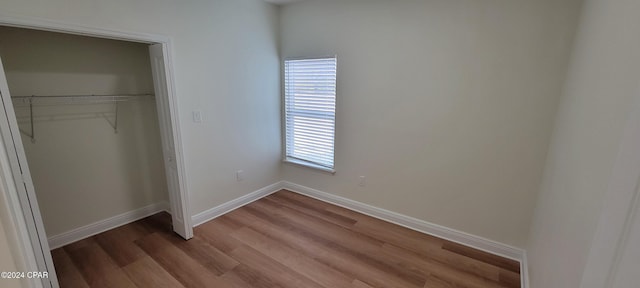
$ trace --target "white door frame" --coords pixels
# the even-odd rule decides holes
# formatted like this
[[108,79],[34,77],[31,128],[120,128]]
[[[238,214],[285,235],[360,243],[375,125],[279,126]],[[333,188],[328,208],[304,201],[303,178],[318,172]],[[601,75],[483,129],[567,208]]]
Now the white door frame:
[[[175,132],[171,129],[166,128],[173,126],[172,119],[176,113],[172,111],[168,95],[172,89],[172,85],[167,80],[170,69],[167,64],[168,54],[166,45],[161,43],[149,45],[149,54],[156,98],[156,104],[161,138],[164,162],[171,207],[171,211],[178,211],[189,206],[188,198],[184,197],[180,197],[180,182],[185,183],[180,178],[180,170],[176,164],[184,161],[176,161],[176,143]],[[191,221],[191,216],[185,209],[185,213],[172,213],[172,218],[173,230],[185,239],[189,239],[193,237],[193,227]]]
[[[179,122],[177,97],[175,95],[171,39],[166,36],[151,34],[109,30],[50,21],[34,18],[29,18],[0,15],[0,25],[15,27],[80,35],[85,36],[151,44],[162,44],[164,52],[167,99],[170,120],[166,123],[171,123],[171,127],[160,127],[160,129],[171,129],[175,153],[174,158],[177,166],[179,187],[178,195],[170,195],[170,199],[180,199],[182,203],[171,203],[171,207],[180,207],[182,211],[172,211],[172,213],[178,213],[182,215],[184,220],[182,231],[186,231],[186,239],[193,237],[193,231],[186,180],[184,156]],[[51,259],[49,251],[42,251],[31,245],[30,240],[33,236],[27,227],[26,221],[32,221],[24,217],[29,214],[21,208],[7,203],[7,210],[12,212],[13,219],[25,219],[25,221],[13,221],[18,231],[18,240],[24,244],[22,254],[26,267],[30,271],[38,271],[35,254],[39,254],[46,259]],[[8,199],[19,199],[13,179],[3,177],[1,184],[14,189],[6,189]],[[41,282],[31,281],[31,286],[40,287]],[[4,143],[5,147],[11,145],[15,148],[23,149],[23,147],[17,147],[12,143]],[[5,167],[11,163],[0,163]],[[8,105],[7,109],[13,109],[12,105]],[[44,243],[44,247],[48,247],[48,243]],[[0,161],[4,162],[1,156]],[[39,223],[41,228],[43,223]]]
[[[23,148],[19,131],[2,63],[0,62],[0,132],[3,145],[2,168],[4,175],[4,190],[7,194],[5,198],[9,200],[5,205],[14,205],[5,207],[5,211],[10,211],[12,220],[21,219],[18,236],[23,243],[21,252],[29,252],[23,249],[28,246],[33,253],[29,253],[26,266],[37,268],[34,270],[30,269],[26,271],[46,271],[52,273],[51,277],[37,281],[30,281],[32,286],[52,288],[59,287],[49,248],[48,243],[38,205],[25,154]],[[20,267],[25,271],[28,267]]]
[[608,188],[604,197],[604,203],[584,270],[580,288],[596,288],[611,287],[623,252],[627,244],[626,243],[631,226],[634,213],[639,213],[640,195],[640,86],[636,93],[632,110],[623,134],[616,161],[614,165]]

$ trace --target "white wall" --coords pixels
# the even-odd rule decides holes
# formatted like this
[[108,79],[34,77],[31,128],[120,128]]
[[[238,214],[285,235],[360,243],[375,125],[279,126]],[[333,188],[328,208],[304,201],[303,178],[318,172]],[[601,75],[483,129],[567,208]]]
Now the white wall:
[[[165,35],[172,38],[177,98],[186,160],[187,184],[189,190],[192,210],[194,214],[218,205],[280,180],[280,160],[279,65],[277,38],[277,8],[260,0],[211,0],[189,1],[126,0],[104,1],[97,0],[80,2],[72,0],[37,1],[33,0],[9,0],[0,2],[0,13],[4,15],[31,17],[104,29],[141,33],[151,33]],[[192,122],[191,112],[196,109],[202,111],[205,123],[197,124]],[[245,181],[237,183],[235,179],[235,170],[245,170]]]
[[[26,134],[21,135],[44,223],[48,236],[54,236],[111,217],[155,203],[164,202],[168,199],[155,103],[151,98],[141,101],[122,102],[118,104],[118,134],[101,113],[106,113],[106,118],[115,123],[115,104],[87,105],[39,105],[34,107],[34,126],[36,143],[32,143]],[[0,27],[0,56],[3,60],[11,95],[97,95],[153,93],[153,87],[147,45],[141,44],[14,28]],[[28,106],[15,104],[16,114],[20,128],[27,133],[31,132]]]
[[[579,1],[538,1],[463,0],[397,1],[372,0],[336,1],[306,1],[286,6],[281,11],[282,57],[338,55],[336,166],[337,173],[333,175],[289,165],[284,166],[284,178],[290,181],[501,242],[521,247],[525,245],[555,112],[577,18]],[[367,177],[367,187],[357,187],[360,174]]]
[[625,0],[596,1],[586,0],[564,91],[560,105],[530,236],[528,251],[532,287],[579,287],[586,261],[602,209],[603,203],[619,148],[623,131],[634,100],[640,93],[640,36],[637,29],[640,25],[640,2]]

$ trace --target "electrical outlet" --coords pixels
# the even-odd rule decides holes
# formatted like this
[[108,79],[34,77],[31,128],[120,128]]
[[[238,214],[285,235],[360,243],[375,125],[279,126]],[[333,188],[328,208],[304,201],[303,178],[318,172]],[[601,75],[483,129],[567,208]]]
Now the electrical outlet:
[[244,180],[244,171],[242,170],[238,170],[236,173],[236,180],[239,182]]
[[366,185],[366,177],[364,176],[360,176],[359,179],[359,184],[357,184],[361,187],[365,187]]

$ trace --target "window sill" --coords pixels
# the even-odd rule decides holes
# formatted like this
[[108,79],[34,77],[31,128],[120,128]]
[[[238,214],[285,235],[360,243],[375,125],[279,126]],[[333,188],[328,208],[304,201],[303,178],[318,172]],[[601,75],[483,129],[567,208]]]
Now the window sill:
[[301,160],[289,158],[285,158],[282,162],[300,166],[313,169],[318,170],[332,174],[336,174],[336,170],[308,162]]

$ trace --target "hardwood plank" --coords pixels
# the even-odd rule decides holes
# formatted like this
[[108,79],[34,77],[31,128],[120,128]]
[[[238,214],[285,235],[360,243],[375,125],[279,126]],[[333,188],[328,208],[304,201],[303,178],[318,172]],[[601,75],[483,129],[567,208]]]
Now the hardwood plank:
[[243,245],[229,253],[232,257],[256,271],[264,278],[268,279],[279,287],[285,287],[296,288],[300,287],[319,288],[323,288],[323,287],[304,276],[264,255],[254,249],[244,245]]
[[467,288],[467,286],[463,286],[459,285],[456,283],[441,279],[436,276],[432,275],[430,275],[427,279],[424,288]]
[[266,276],[256,269],[255,269],[244,264],[240,264],[230,271],[224,274],[222,277],[224,280],[237,286],[237,287],[266,288],[276,288],[285,287]]
[[384,242],[364,234],[355,232],[351,230],[315,217],[307,215],[289,207],[281,205],[266,198],[265,201],[255,202],[249,206],[279,217],[288,219],[291,225],[301,229],[308,230],[308,232],[316,234],[322,234],[323,237],[336,243],[348,245],[356,243],[364,245],[380,247],[384,244]]
[[412,270],[403,269],[395,265],[389,265],[389,261],[388,257],[381,257],[379,252],[384,242],[376,239],[344,228],[325,221],[321,219],[313,218],[286,207],[277,205],[278,204],[268,200],[254,203],[250,206],[255,208],[266,214],[271,213],[277,217],[284,219],[293,227],[299,231],[303,231],[308,235],[313,235],[314,238],[325,245],[341,252],[363,260],[367,265],[375,267],[389,275],[393,275],[415,285],[422,286],[425,280],[422,274]]
[[53,260],[57,275],[60,287],[76,287],[80,288],[89,287],[80,272],[72,261],[68,254],[64,250],[63,248],[59,248],[51,251]]
[[[418,253],[427,258],[438,261],[455,269],[466,272],[501,283],[499,275],[501,269],[492,265],[461,255],[442,249],[442,245],[447,241],[400,226],[384,221],[367,216],[359,216],[358,222],[353,226],[353,230],[370,236],[392,244]],[[403,265],[402,260],[397,265]],[[405,252],[404,257],[408,256]]]
[[352,287],[355,288],[371,288],[373,287],[363,282],[358,279],[355,279],[352,283]]
[[[427,235],[386,222],[371,218],[366,221],[358,221],[364,223],[377,225],[369,225],[371,230],[378,232],[387,240],[403,243],[408,248],[429,254],[444,263],[449,263],[451,267],[445,267],[437,262],[412,259],[404,259],[413,255],[397,248],[393,253],[381,253],[377,247],[359,237],[353,237],[353,232],[325,223],[320,219],[315,219],[288,209],[288,207],[279,206],[270,201],[259,201],[249,206],[259,209],[264,205],[262,212],[268,213],[267,207],[271,213],[276,215],[280,214],[291,222],[301,224],[295,227],[300,229],[309,228],[309,234],[318,232],[328,239],[345,244],[351,249],[365,255],[377,255],[373,258],[393,263],[392,267],[399,267],[403,269],[383,269],[389,272],[407,277],[414,277],[419,280],[421,276],[426,277],[424,267],[430,267],[427,271],[437,269],[437,271],[453,279],[463,278],[467,282],[474,287],[500,287],[499,283],[480,278],[484,277],[490,280],[498,280],[498,269],[486,264],[442,250],[440,246],[444,241],[431,236]],[[476,272],[478,277],[461,272]],[[415,263],[421,264],[423,269],[416,269]],[[390,233],[386,234],[378,227],[383,227]],[[399,241],[397,239],[405,240],[407,242]],[[466,269],[458,271],[461,267]]]
[[[323,208],[327,211],[333,213],[359,221],[363,219],[367,219],[372,217],[346,208],[326,203],[328,205]],[[307,197],[302,195],[298,195],[298,197]],[[322,201],[314,199],[315,201],[319,201],[322,202]]]
[[223,252],[227,253],[236,249],[240,245],[237,241],[230,237],[225,236],[230,234],[235,231],[235,230],[224,222],[223,217],[218,218],[203,224],[199,226],[194,229],[194,233],[195,237],[202,239],[208,243],[212,246]]
[[287,198],[318,207],[324,210],[330,207],[338,207],[334,205],[311,197],[310,197],[294,192],[286,190],[287,189],[283,189],[279,191],[269,196],[271,196],[275,195],[279,197],[282,197]]
[[453,270],[470,274],[500,283],[500,280],[499,274],[505,270],[486,263],[438,248],[425,249],[421,252],[417,252],[411,249],[408,249],[404,247],[399,247],[393,244],[386,243],[384,246],[385,250],[391,250],[393,255],[398,257],[406,261],[411,261],[414,263],[434,263],[440,269],[448,268],[449,270]]
[[456,243],[448,242],[443,245],[443,249],[481,261],[516,273],[520,273],[520,263],[517,261],[505,258],[482,251],[468,247]]
[[133,288],[137,287],[133,283],[102,248],[96,243],[94,243],[81,248],[73,247],[74,249],[65,250],[69,255],[75,265],[81,273],[88,284],[92,287],[107,287],[122,288],[129,287]]
[[184,286],[173,277],[149,256],[146,256],[128,265],[123,268],[124,271],[138,288],[184,288]]
[[[491,280],[498,281],[500,269],[491,265],[460,255],[441,249],[441,246],[444,241],[403,227],[369,217],[367,220],[362,219],[356,224],[361,227],[354,227],[353,230],[383,239],[387,242],[392,243],[396,243],[404,247],[415,251],[420,252],[424,255],[460,270],[474,274]],[[361,235],[350,230],[342,229],[338,229],[327,224],[323,225],[322,221],[299,214],[282,212],[291,207],[288,204],[284,204],[285,208],[276,211],[285,213],[293,222],[297,222],[315,231],[319,231],[329,239],[336,242],[352,244],[357,243]],[[349,247],[356,247],[355,250],[365,253],[376,253],[376,247],[366,246],[370,243],[364,243],[360,242],[359,245],[349,245]],[[269,201],[261,201],[261,203],[269,204]],[[402,260],[398,263],[402,264]]]
[[212,223],[216,225],[223,226],[228,231],[235,231],[244,228],[245,226],[233,220],[228,218],[219,217],[217,218],[212,220],[206,223]]
[[374,287],[422,287],[423,283],[415,283],[415,280],[408,280],[385,270],[378,268],[374,260],[365,255],[356,255],[337,245],[324,241],[320,238],[305,231],[289,226],[286,220],[279,219],[246,206],[242,210],[239,209],[222,217],[230,217],[259,232],[285,244],[305,254],[315,258],[318,261],[337,270],[341,271],[347,276],[360,279],[365,279],[368,284]]
[[252,229],[246,227],[233,233],[232,236],[248,246],[273,259],[283,265],[291,269],[325,287],[351,287],[353,279],[336,270],[317,261],[307,255],[303,254],[296,250],[280,243]]
[[519,263],[428,235],[292,192],[281,191],[194,228],[195,237],[187,242],[171,231],[170,214],[161,213],[71,244],[52,252],[62,287],[234,287],[238,288],[259,287],[339,287],[365,288],[394,287],[418,287],[512,288],[520,287]]
[[435,276],[451,283],[460,285],[471,288],[499,288],[506,287],[497,282],[459,270],[454,267],[448,266],[428,258],[422,257],[414,252],[388,244],[386,244],[380,254],[384,257],[388,258],[393,263],[406,269],[419,271],[425,273],[425,281],[429,278]]
[[72,243],[67,245],[63,247],[66,251],[71,251],[87,247],[88,246],[96,244],[94,236],[92,236]]
[[119,227],[94,236],[95,241],[105,250],[120,267],[122,267],[134,262],[139,259],[145,257],[146,253],[139,248],[134,242],[136,240],[150,233],[143,228],[142,228],[139,223],[132,223],[130,224]]
[[[508,280],[500,280],[500,273],[506,273],[501,268],[485,262],[443,249],[442,245],[450,245],[451,242],[441,239],[381,220],[370,217],[361,217],[354,226],[353,230],[375,237],[393,245],[413,251],[426,258],[434,260],[458,270],[479,276],[502,284],[506,284]],[[505,277],[513,275],[509,274]]]
[[138,245],[162,267],[187,288],[192,287],[231,287],[231,285],[212,274],[205,267],[176,247],[168,240],[158,233],[154,233],[135,241]]
[[511,271],[503,270],[504,271],[500,271],[499,278],[498,282],[502,284],[507,287],[514,288],[520,288],[521,286],[521,279],[520,274]]
[[151,232],[161,233],[159,232],[168,233],[173,233],[171,221],[171,215],[165,212],[161,212],[145,218],[137,222],[146,229]]
[[395,245],[401,247],[409,249],[417,252],[430,253],[435,249],[440,249],[445,241],[436,237],[425,234],[391,223],[370,217],[360,219],[354,226],[353,230]]
[[217,276],[221,276],[226,272],[232,269],[240,263],[229,256],[211,245],[204,240],[198,237],[195,237],[187,241],[186,241],[178,236],[170,235],[162,235],[185,253]]
[[286,191],[282,191],[266,197],[269,199],[280,204],[299,211],[308,215],[313,216],[338,225],[349,228],[353,226],[357,221],[351,218],[329,211],[325,210],[324,202],[310,198],[306,199],[299,199],[292,194],[296,193]]

